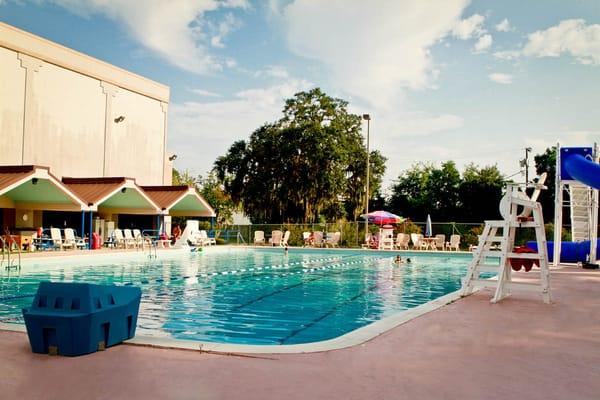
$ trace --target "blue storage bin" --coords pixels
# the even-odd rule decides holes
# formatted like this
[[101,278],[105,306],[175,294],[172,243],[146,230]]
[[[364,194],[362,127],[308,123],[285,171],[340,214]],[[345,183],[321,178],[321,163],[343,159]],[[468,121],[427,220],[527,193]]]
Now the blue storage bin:
[[32,351],[37,353],[73,356],[91,353],[119,343],[134,337],[141,295],[140,288],[131,286],[97,285],[85,283],[41,282],[30,309],[22,309]]

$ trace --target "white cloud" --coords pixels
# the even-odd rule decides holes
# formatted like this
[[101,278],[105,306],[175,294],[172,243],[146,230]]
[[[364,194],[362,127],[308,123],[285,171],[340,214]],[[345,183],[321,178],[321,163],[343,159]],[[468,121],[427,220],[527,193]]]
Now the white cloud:
[[463,40],[469,39],[473,37],[478,37],[482,35],[485,31],[483,28],[483,24],[485,20],[485,16],[479,14],[475,14],[467,18],[459,21],[453,26],[452,31],[453,36]]
[[195,88],[191,88],[193,89],[189,89],[189,91],[201,96],[206,97],[221,97],[221,95],[217,93],[201,89]]
[[[442,2],[428,2],[417,0],[410,0],[399,2],[381,2],[375,7],[366,7],[363,0],[333,0],[325,2],[318,2],[311,0],[296,0],[282,10],[283,25],[287,30],[287,41],[292,52],[298,55],[320,61],[331,74],[331,80],[336,89],[341,89],[350,94],[382,107],[394,107],[392,100],[401,97],[405,88],[415,89],[427,87],[431,83],[434,66],[429,48],[452,30],[469,0],[450,0]],[[343,25],[331,21],[344,21]]]
[[[63,7],[76,14],[86,16],[101,14],[124,25],[133,37],[138,42],[172,64],[189,71],[197,73],[208,73],[222,68],[222,62],[208,52],[207,21],[205,13],[221,8],[249,8],[247,0],[231,0],[224,2],[213,0],[194,0],[180,1],[176,3],[168,0],[145,0],[143,4],[137,1],[125,0],[47,0]],[[222,37],[230,31],[231,27],[225,23],[229,30],[220,35],[217,34],[214,45],[220,46]]]
[[499,59],[506,60],[513,60],[519,57],[521,52],[517,51],[499,51],[493,53],[493,56]]
[[495,29],[500,32],[508,32],[514,30],[514,29],[510,24],[509,20],[506,18],[499,23],[495,26]]
[[297,92],[309,89],[312,85],[304,80],[290,79],[282,83],[264,88],[258,88],[241,91],[235,94],[233,99],[202,102],[171,103],[169,109],[169,149],[175,152],[179,156],[176,162],[176,169],[188,169],[196,174],[203,174],[212,168],[212,164],[217,156],[225,154],[230,145],[236,140],[247,139],[252,132],[266,122],[272,122],[280,118],[284,104],[284,100],[292,96]]
[[289,78],[289,74],[286,68],[282,66],[278,65],[269,65],[265,69],[257,71],[254,74],[255,77],[261,77],[265,76],[275,78],[280,78],[285,79]]
[[476,53],[481,53],[485,52],[491,47],[493,40],[492,36],[490,34],[486,34],[482,36],[481,36],[475,44],[473,50]]
[[223,43],[224,38],[233,31],[240,28],[242,25],[240,20],[236,18],[232,13],[228,13],[222,21],[218,25],[216,29],[217,33],[211,37],[211,46],[219,48],[224,48],[225,46]]
[[513,76],[509,74],[499,73],[492,73],[488,75],[488,76],[491,81],[502,84],[508,84],[512,83],[513,77]]
[[586,64],[600,65],[600,24],[589,25],[582,19],[571,19],[562,21],[557,25],[544,30],[536,31],[528,36],[528,41],[522,51],[522,55],[540,57],[558,57],[565,53],[572,55],[581,63]]

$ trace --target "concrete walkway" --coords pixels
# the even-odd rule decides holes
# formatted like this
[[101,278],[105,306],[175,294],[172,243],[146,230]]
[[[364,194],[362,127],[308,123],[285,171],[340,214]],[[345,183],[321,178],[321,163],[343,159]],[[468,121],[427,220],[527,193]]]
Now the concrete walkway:
[[117,346],[106,351],[78,358],[55,357],[31,354],[25,333],[0,332],[0,399],[334,399],[497,399],[552,400],[600,399],[600,272],[565,268],[552,272],[553,305],[544,305],[537,296],[518,293],[499,304],[489,304],[490,291],[480,292],[399,326],[367,343],[347,349],[313,354],[283,355],[250,357],[217,355],[189,351],[158,349],[126,345]]

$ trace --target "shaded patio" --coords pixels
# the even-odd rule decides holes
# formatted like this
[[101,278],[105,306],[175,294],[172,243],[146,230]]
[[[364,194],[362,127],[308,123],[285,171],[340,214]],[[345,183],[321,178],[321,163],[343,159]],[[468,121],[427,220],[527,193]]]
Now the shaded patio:
[[[173,399],[308,399],[430,399],[596,399],[600,397],[600,272],[566,267],[552,272],[553,305],[544,305],[536,295],[520,293],[495,305],[490,304],[491,292],[482,291],[401,325],[364,344],[345,349],[312,354],[278,355],[226,355],[122,345],[103,352],[77,358],[66,358],[31,354],[25,333],[0,332],[0,347],[4,361],[0,366],[0,393],[7,398],[76,399],[88,397],[114,399],[168,398]],[[526,279],[532,276],[520,274]]]

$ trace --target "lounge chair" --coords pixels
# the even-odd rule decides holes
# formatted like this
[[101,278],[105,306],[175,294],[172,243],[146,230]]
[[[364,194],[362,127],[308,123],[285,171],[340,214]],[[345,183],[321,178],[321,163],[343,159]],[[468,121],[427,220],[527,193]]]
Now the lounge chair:
[[264,231],[255,231],[254,234],[254,244],[257,245],[263,245],[265,244],[265,240]]
[[280,230],[275,230],[271,232],[271,238],[269,239],[269,243],[273,246],[279,246],[281,243],[283,232]]
[[438,250],[443,251],[445,248],[445,235],[443,234],[437,234],[435,237],[435,250]]
[[84,239],[81,238],[76,236],[74,230],[71,228],[65,228],[64,231],[64,237],[65,237],[63,246],[67,244],[69,244],[72,248],[83,249],[87,246]]
[[396,248],[399,249],[403,250],[407,250],[409,249],[409,245],[410,235],[403,233],[398,233],[396,241]]
[[461,236],[457,234],[454,234],[450,236],[450,241],[446,243],[446,248],[449,250],[459,251],[460,249],[460,244]]
[[374,234],[370,233],[365,234],[365,240],[364,244],[361,245],[362,248],[371,249],[378,249],[379,247],[379,240],[380,236],[379,233]]
[[338,247],[340,239],[341,239],[341,232],[337,231],[338,232],[334,232],[330,237],[329,236],[325,242],[325,246],[328,247]]
[[323,232],[321,231],[315,231],[313,234],[313,246],[316,247],[323,247]]
[[208,237],[207,231],[205,230],[200,230],[199,232],[199,236],[201,244],[202,245],[216,245],[216,239],[214,238]]
[[62,238],[60,231],[60,229],[56,228],[51,228],[50,231],[51,236],[52,246],[55,249],[63,250],[65,247],[69,248],[73,248],[73,244],[65,244]]
[[288,247],[288,242],[290,235],[290,231],[288,230],[286,230],[283,236],[283,238],[280,243],[280,246],[283,247]]
[[142,248],[146,245],[151,246],[152,244],[152,239],[150,236],[144,235],[141,233],[140,229],[133,229],[132,231],[134,239],[138,247],[142,247]]
[[306,232],[306,231],[302,233],[303,245],[304,247],[312,245],[312,236],[311,232]]
[[115,229],[113,232],[113,241],[115,245],[115,248],[127,248],[127,243],[123,235],[123,233],[121,229]]
[[126,248],[130,246],[134,248],[138,247],[137,246],[137,242],[132,233],[131,229],[124,229],[123,232],[125,242],[125,246]]
[[426,250],[428,247],[427,243],[423,240],[423,235],[421,234],[413,233],[410,235],[413,245],[413,249],[416,250]]

